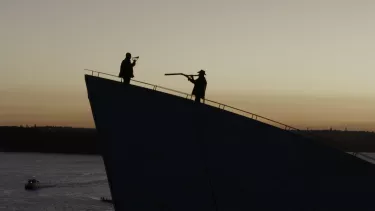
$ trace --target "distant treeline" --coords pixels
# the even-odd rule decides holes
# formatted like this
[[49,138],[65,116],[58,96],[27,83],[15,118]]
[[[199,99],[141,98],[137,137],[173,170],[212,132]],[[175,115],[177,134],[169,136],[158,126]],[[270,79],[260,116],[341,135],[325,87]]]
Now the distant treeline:
[[[0,151],[17,152],[31,152],[54,153],[81,154],[100,154],[97,146],[98,136],[95,129],[63,127],[35,127],[0,127]],[[305,132],[311,134],[318,139],[343,150],[349,152],[375,152],[375,133],[371,132],[357,131],[322,130],[321,130],[310,130]]]
[[355,131],[325,130],[304,131],[315,135],[315,137],[319,138],[323,141],[330,142],[328,143],[340,149],[349,152],[375,152],[375,133],[373,132],[359,131]]
[[99,154],[97,146],[97,134],[95,129],[76,128],[66,127],[0,127],[0,151],[23,152],[32,152],[55,153],[80,154]]

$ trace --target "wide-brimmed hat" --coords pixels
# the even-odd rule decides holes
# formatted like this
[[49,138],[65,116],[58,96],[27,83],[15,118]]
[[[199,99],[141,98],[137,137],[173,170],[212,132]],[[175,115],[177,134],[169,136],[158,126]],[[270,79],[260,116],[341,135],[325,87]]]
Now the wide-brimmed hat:
[[204,70],[200,70],[198,73],[200,74],[201,73],[204,75],[206,75]]

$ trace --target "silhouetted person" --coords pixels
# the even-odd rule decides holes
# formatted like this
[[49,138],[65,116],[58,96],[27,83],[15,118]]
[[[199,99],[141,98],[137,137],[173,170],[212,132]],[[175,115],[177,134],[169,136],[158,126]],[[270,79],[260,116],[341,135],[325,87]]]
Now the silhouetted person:
[[126,56],[124,60],[122,61],[120,69],[119,77],[123,78],[124,82],[124,84],[130,84],[130,79],[134,77],[133,70],[133,68],[136,64],[136,60],[133,60],[133,62],[131,62],[131,58],[132,58],[130,53],[126,53]]
[[194,84],[194,87],[192,93],[195,97],[195,102],[200,103],[200,99],[203,99],[204,102],[205,97],[205,93],[207,85],[207,82],[205,76],[205,71],[203,70],[198,71],[199,75],[197,79],[194,79],[193,76],[189,76],[188,79],[188,80]]

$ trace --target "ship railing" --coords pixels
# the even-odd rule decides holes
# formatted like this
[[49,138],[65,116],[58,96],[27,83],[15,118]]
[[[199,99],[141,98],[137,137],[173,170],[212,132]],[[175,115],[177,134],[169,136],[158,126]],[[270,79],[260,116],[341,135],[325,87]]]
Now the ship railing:
[[[276,126],[282,129],[299,131],[299,129],[268,118],[237,108],[218,102],[212,100],[206,99],[204,101],[205,104],[235,113],[244,116],[266,123]],[[143,86],[141,87],[150,88],[154,90],[183,97],[187,99],[192,99],[192,95],[190,94],[175,90],[157,85],[131,79],[131,83],[137,84],[141,84]],[[105,77],[112,78],[120,82],[123,82],[123,79],[118,76],[89,69],[85,69],[85,71],[88,71],[94,76],[105,78]]]
[[[259,121],[267,124],[272,125],[285,130],[314,138],[314,139],[318,139],[323,141],[323,138],[314,134],[310,131],[303,131],[296,128],[274,120],[237,108],[221,103],[212,100],[206,99],[204,101],[205,104],[234,113]],[[149,88],[156,91],[159,91],[188,99],[192,99],[192,95],[187,93],[157,85],[131,79],[131,83],[135,84],[140,85],[145,88]],[[88,69],[83,70],[90,72],[92,76],[110,79],[118,81],[123,82],[122,78],[118,76],[94,70]],[[350,152],[351,155],[361,158],[361,159],[366,158],[367,161],[372,160],[372,163],[375,163],[375,159],[369,156],[362,153],[356,152]]]

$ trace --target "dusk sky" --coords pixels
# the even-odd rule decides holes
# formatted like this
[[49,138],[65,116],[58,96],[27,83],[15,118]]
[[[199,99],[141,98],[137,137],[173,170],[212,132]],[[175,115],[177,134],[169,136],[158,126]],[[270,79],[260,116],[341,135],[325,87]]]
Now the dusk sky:
[[84,80],[85,68],[117,75],[121,61],[127,51],[140,58],[134,70],[135,79],[191,93],[193,86],[182,76],[166,77],[164,73],[181,72],[194,74],[201,69],[206,70],[208,84],[206,98],[232,105],[302,129],[308,127],[313,128],[346,127],[350,130],[375,130],[375,1],[357,0],[230,0],[140,0],[134,1],[112,0],[0,0],[0,125],[65,125],[81,127],[93,127],[94,125]]

